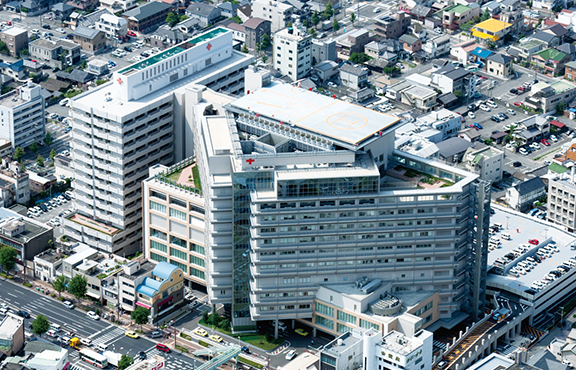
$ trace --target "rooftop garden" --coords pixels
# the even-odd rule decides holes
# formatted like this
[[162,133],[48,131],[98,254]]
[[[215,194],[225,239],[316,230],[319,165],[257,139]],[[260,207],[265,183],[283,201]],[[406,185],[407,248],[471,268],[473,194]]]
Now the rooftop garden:
[[156,176],[160,181],[169,183],[183,189],[200,195],[202,188],[198,168],[196,163],[192,157],[171,167],[165,172]]

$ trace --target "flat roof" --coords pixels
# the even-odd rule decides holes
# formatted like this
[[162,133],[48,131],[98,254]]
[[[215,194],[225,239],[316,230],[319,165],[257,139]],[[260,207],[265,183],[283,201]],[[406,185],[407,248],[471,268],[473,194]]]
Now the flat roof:
[[232,150],[232,141],[230,136],[227,122],[225,117],[219,116],[215,117],[206,117],[210,138],[213,149],[215,154],[229,154]]
[[0,323],[0,332],[4,335],[12,336],[23,324],[23,319],[20,319],[19,317],[12,314],[9,314],[5,316],[5,317]]
[[485,358],[468,368],[468,370],[488,370],[501,369],[505,369],[514,364],[514,361],[506,357],[496,353],[492,353],[492,354]]
[[268,87],[257,90],[231,103],[232,106],[248,111],[253,111],[276,120],[337,140],[352,144],[357,144],[400,121],[400,118],[375,111],[337,99],[332,98],[288,84],[273,84]]
[[[489,279],[511,287],[518,290],[524,290],[529,289],[535,280],[540,280],[551,271],[556,268],[565,261],[576,256],[576,251],[572,250],[570,246],[576,242],[576,236],[559,228],[554,225],[542,220],[492,205],[495,212],[491,217],[491,224],[498,222],[504,224],[504,230],[496,234],[497,237],[503,232],[511,234],[511,240],[501,240],[503,248],[495,249],[488,254],[488,266],[492,266],[497,258],[501,258],[516,248],[521,244],[528,244],[528,240],[532,239],[536,239],[540,241],[540,246],[534,246],[531,250],[540,248],[544,246],[543,242],[549,238],[553,240],[558,247],[559,251],[535,266],[531,271],[524,275],[517,277],[510,275],[503,276],[494,274],[489,274]],[[524,260],[530,255],[530,251],[511,262],[512,266]]]
[[1,32],[7,35],[15,36],[19,35],[23,33],[27,33],[27,30],[17,27],[13,27],[15,26],[8,28]]
[[9,108],[13,108],[21,105],[27,102],[26,100],[20,98],[20,95],[18,94],[18,90],[13,90],[1,96],[0,97],[0,105]]

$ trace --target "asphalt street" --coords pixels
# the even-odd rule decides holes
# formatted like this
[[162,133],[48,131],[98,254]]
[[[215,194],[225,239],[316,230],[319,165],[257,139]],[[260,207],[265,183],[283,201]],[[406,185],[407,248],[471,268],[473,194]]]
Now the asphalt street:
[[[174,350],[168,354],[158,351],[155,347],[156,341],[149,338],[142,337],[135,339],[125,336],[125,330],[106,321],[90,319],[85,312],[78,309],[68,309],[59,301],[52,299],[45,295],[5,280],[0,280],[0,301],[8,304],[12,311],[24,310],[33,317],[25,320],[25,329],[30,332],[29,326],[35,317],[39,314],[45,315],[51,323],[55,323],[61,325],[64,331],[72,332],[81,338],[91,339],[93,344],[97,343],[106,344],[112,351],[134,357],[141,351],[146,352],[148,356],[158,354],[166,358],[166,368],[170,370],[183,369],[193,369],[195,360]],[[72,369],[92,370],[96,368],[79,359],[77,351],[69,346],[70,361],[73,365]],[[198,366],[202,362],[196,360]]]

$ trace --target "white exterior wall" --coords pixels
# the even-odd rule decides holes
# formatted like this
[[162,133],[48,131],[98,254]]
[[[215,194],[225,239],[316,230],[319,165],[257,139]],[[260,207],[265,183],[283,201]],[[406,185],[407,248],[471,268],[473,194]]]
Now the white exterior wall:
[[274,67],[284,75],[295,81],[307,75],[311,69],[311,35],[307,34],[305,29],[300,30],[294,27],[293,34],[289,34],[287,29],[278,32],[274,35],[273,54]]
[[31,86],[23,86],[4,95],[4,99],[9,99],[17,97],[25,101],[17,105],[7,104],[6,105],[0,104],[0,138],[6,139],[11,141],[13,148],[19,147],[26,148],[34,142],[42,140],[45,136],[45,126],[44,99],[40,92],[40,86],[34,84]]
[[275,32],[284,28],[289,21],[294,8],[291,5],[273,0],[255,0],[252,4],[252,17],[268,20],[271,22],[271,32]]

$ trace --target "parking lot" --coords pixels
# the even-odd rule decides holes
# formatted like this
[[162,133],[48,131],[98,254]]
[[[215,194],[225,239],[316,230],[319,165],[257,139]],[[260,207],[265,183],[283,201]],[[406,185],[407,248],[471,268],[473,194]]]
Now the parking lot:
[[[56,227],[61,226],[62,222],[62,218],[67,212],[67,214],[71,213],[71,200],[66,200],[59,204],[55,204],[50,210],[49,208],[47,212],[41,211],[35,215],[31,213],[29,208],[29,216],[39,222],[46,224],[52,220],[58,219],[59,221],[48,226]],[[47,204],[45,202],[41,204]],[[54,197],[53,199],[58,197]]]

